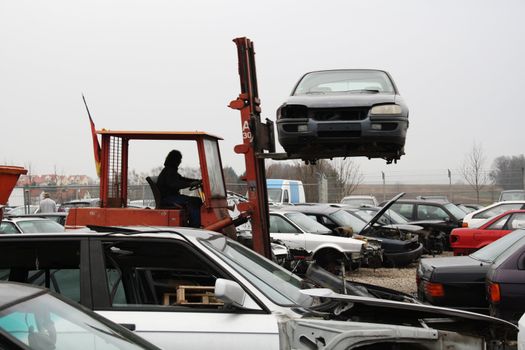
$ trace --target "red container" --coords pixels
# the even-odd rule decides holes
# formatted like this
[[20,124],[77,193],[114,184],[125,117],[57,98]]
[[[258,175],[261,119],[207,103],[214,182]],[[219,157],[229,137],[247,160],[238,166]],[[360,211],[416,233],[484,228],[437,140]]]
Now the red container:
[[27,173],[27,170],[22,167],[10,166],[0,166],[0,205],[5,205],[8,200],[10,195],[18,180],[20,175]]

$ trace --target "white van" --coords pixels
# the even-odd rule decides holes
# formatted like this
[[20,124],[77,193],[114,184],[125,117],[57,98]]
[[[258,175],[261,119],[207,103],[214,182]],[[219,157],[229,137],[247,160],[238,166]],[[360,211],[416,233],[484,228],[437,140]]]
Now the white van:
[[297,180],[275,179],[267,179],[267,185],[268,199],[269,203],[277,205],[290,204],[296,204],[305,202],[305,194],[303,185],[302,181]]

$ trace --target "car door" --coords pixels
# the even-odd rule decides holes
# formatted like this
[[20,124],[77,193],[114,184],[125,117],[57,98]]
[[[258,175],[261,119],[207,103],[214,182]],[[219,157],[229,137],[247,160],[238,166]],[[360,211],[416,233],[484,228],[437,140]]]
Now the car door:
[[91,307],[91,296],[89,292],[89,272],[87,268],[87,240],[83,238],[70,238],[65,240],[57,238],[36,238],[27,236],[21,239],[10,239],[2,240],[0,244],[0,280],[25,283],[45,287],[83,305]]
[[511,216],[512,215],[506,215],[491,223],[490,225],[486,224],[479,229],[474,230],[473,239],[475,243],[475,248],[481,248],[491,243],[500,238],[511,231],[508,228],[508,222]]
[[269,217],[270,219],[270,227],[269,225],[270,236],[274,239],[282,241],[288,248],[295,249],[306,249],[305,234],[291,223],[288,219],[281,215],[274,213],[270,213]]
[[187,243],[174,240],[136,239],[119,239],[92,239],[90,246],[92,276],[99,276],[93,284],[93,298],[95,311],[113,321],[125,325],[156,345],[165,349],[196,349],[213,347],[215,349],[278,349],[279,343],[277,321],[274,315],[269,312],[248,293],[246,297],[250,299],[251,309],[225,308],[221,301],[214,298],[213,289],[216,278],[232,279],[227,273]]

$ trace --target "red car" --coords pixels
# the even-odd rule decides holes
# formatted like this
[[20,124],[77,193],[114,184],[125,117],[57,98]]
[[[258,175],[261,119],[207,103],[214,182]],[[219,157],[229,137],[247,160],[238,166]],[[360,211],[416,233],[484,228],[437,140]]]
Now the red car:
[[450,244],[455,256],[456,255],[468,255],[498,239],[516,229],[525,228],[525,210],[510,210],[490,219],[484,224],[478,228],[457,228],[453,230],[450,235]]

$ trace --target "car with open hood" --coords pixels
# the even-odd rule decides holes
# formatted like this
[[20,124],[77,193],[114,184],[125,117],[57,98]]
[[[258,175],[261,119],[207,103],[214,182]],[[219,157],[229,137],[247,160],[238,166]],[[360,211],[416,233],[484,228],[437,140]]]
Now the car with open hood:
[[381,244],[379,241],[358,239],[342,235],[336,234],[330,229],[319,223],[314,219],[302,213],[295,210],[289,210],[289,206],[284,206],[280,208],[272,207],[269,216],[269,224],[270,237],[282,243],[292,250],[300,249],[306,252],[310,258],[314,260],[323,267],[332,269],[344,263],[347,269],[358,266],[362,263],[368,264],[381,259]]
[[299,80],[288,99],[277,110],[277,121],[278,139],[286,152],[306,160],[352,156],[366,156],[370,158],[384,158],[388,162],[397,161],[404,153],[404,147],[408,125],[408,109],[390,75],[385,71],[370,69],[342,69],[308,72]]
[[[450,250],[449,242],[450,232],[455,228],[462,227],[465,212],[452,203],[448,202],[427,200],[425,199],[401,199],[392,204],[391,209],[405,217],[410,223],[423,226],[430,229],[435,232],[441,233],[442,241],[442,250]],[[382,206],[387,203],[385,201],[379,205]]]
[[80,303],[112,321],[126,326],[158,347],[168,349],[207,348],[211,344],[218,349],[348,349],[392,348],[425,349],[459,348],[466,349],[501,349],[517,340],[517,326],[489,316],[400,301],[337,293],[329,289],[311,289],[307,282],[257,253],[219,233],[199,229],[155,227],[99,228],[100,233],[53,234],[15,235],[0,235],[0,279],[44,286]]
[[379,229],[363,219],[352,209],[342,209],[339,204],[306,204],[304,205],[298,205],[288,208],[288,210],[300,212],[314,219],[334,232],[342,232],[347,231],[355,237],[362,237],[379,240],[383,251],[383,264],[387,266],[403,266],[419,259],[423,252],[423,247],[419,240],[418,235],[412,232],[403,231],[395,229],[388,228],[384,230]]

